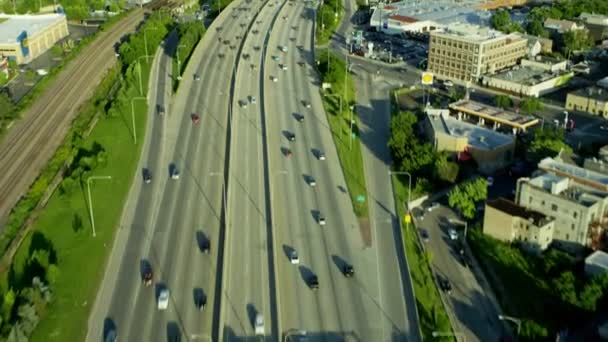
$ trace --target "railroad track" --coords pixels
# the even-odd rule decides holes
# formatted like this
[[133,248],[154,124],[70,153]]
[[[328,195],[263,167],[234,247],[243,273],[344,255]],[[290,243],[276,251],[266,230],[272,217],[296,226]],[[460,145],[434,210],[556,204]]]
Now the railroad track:
[[114,25],[107,32],[102,32],[97,40],[82,51],[80,56],[70,63],[17,124],[9,132],[0,146],[0,231],[3,230],[8,215],[20,198],[25,195],[29,188],[65,137],[80,105],[91,96],[104,74],[115,61],[114,45],[122,36],[135,30],[138,24],[143,18],[143,9],[134,9],[130,15]]

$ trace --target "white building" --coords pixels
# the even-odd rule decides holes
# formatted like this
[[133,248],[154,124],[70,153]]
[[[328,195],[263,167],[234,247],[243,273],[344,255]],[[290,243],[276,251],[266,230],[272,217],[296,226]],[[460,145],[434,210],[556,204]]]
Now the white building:
[[66,17],[64,14],[24,15],[10,15],[0,14],[0,57],[4,56],[10,60],[14,60],[19,64],[28,63],[52,47],[58,41],[65,37],[69,34]]
[[483,26],[487,26],[491,17],[491,13],[485,10],[480,10],[476,8],[483,2],[474,0],[465,0],[457,2],[448,0],[430,0],[426,1],[408,0],[397,2],[387,5],[380,2],[374,10],[370,20],[370,26],[375,28],[379,31],[389,34],[399,34],[407,32],[427,32],[444,28],[448,25],[459,22]]

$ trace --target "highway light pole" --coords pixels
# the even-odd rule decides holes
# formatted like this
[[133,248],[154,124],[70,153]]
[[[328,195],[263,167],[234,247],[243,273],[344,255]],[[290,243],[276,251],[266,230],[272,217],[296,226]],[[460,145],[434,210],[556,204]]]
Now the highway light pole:
[[112,178],[111,176],[90,176],[89,178],[88,176],[86,183],[87,183],[87,187],[89,210],[90,217],[92,229],[92,233],[93,237],[96,237],[95,223],[94,219],[92,203],[92,200],[90,188],[90,184],[91,180],[100,179],[104,179],[108,180]]
[[[225,221],[225,225],[227,221],[227,208],[228,210],[227,203],[227,198],[226,194],[225,181],[222,181],[222,189],[224,210]],[[212,177],[217,176],[221,176],[224,174],[220,172],[210,172],[209,175],[210,176]]]
[[155,27],[148,27],[144,29],[144,33],[145,51],[145,55],[146,57],[150,57],[148,53],[147,43],[147,39],[146,32],[148,30],[156,30],[159,28]]
[[178,74],[177,76],[177,80],[181,80],[182,79],[181,72],[181,61],[179,55],[179,49],[183,47],[185,47],[182,42],[182,44],[179,44],[176,50],[177,59],[178,71],[177,69]]
[[408,211],[409,214],[409,208],[411,200],[411,191],[412,177],[410,173],[409,172],[401,171],[389,171],[389,177],[393,175],[407,175],[408,177],[408,195],[407,206],[406,210]]
[[464,334],[465,333],[457,332],[443,332],[433,331],[432,334],[433,337],[456,337],[457,341],[460,338],[462,338],[462,342],[466,342],[466,338]]
[[134,101],[137,100],[147,100],[147,98],[146,97],[138,96],[133,98],[132,98],[131,102],[132,114],[132,126],[133,130],[134,144],[137,144],[136,128],[135,124],[134,109]]
[[514,317],[503,315],[498,315],[499,320],[504,321],[506,320],[515,323],[517,326],[517,337],[519,337],[522,320]]
[[141,72],[141,68],[140,59],[142,58],[146,58],[146,63],[148,62],[147,57],[150,57],[146,55],[145,55],[137,58],[138,68],[139,79],[139,83],[140,95],[143,95],[142,76]]

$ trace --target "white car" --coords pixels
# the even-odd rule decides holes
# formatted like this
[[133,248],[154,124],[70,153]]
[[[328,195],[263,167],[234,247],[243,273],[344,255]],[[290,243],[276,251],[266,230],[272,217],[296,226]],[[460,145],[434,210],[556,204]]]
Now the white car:
[[318,221],[319,225],[324,226],[326,224],[326,220],[325,217],[320,215],[318,219]]
[[179,171],[176,166],[171,169],[171,179],[175,180],[179,179],[180,176]]
[[326,160],[326,156],[324,152],[322,151],[318,151],[318,159],[322,161],[325,160]]
[[273,82],[277,82],[278,81],[278,77],[272,76],[271,75],[271,79]]
[[313,178],[315,177],[309,176],[308,181],[308,185],[312,187],[315,187],[316,185],[316,180]]
[[451,228],[449,229],[448,230],[448,234],[451,240],[456,240],[458,239],[458,235],[456,231],[452,228]]
[[291,251],[289,257],[291,265],[292,264],[299,264],[300,262],[300,260],[296,250],[295,249]]
[[250,96],[250,100],[251,104],[256,104],[257,102],[256,97],[254,96]]
[[310,102],[304,101],[303,102],[304,106],[307,108],[311,108],[311,106]]
[[158,299],[158,309],[161,310],[165,310],[168,308],[169,300],[169,296],[170,294],[168,289],[162,289],[159,294]]
[[257,313],[255,319],[254,326],[255,334],[259,336],[259,335],[263,335],[265,334],[264,323],[263,315],[261,313]]
[[288,69],[287,65],[283,64],[281,64],[281,69],[284,71],[288,70]]
[[439,207],[439,203],[437,202],[433,202],[427,209],[428,212],[430,212]]

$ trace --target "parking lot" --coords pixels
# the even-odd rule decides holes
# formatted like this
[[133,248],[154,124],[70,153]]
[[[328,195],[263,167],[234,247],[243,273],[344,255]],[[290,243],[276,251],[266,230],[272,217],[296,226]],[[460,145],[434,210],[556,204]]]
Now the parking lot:
[[[373,43],[373,53],[369,58],[393,64],[396,63],[405,63],[412,66],[418,66],[421,62],[427,58],[428,49],[428,45],[425,41],[409,38],[404,38],[400,36],[393,36],[378,32],[366,31],[363,35],[364,39],[363,44],[363,48],[360,52],[361,55],[366,54],[368,43]],[[347,46],[351,51],[356,52],[356,47]]]

